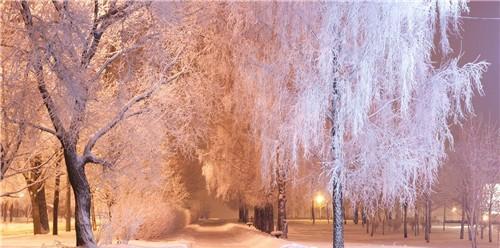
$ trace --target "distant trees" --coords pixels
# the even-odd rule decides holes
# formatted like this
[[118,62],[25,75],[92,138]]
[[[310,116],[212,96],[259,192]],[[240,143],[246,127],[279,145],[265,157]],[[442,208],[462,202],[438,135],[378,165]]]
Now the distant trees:
[[[491,243],[491,210],[494,205],[493,197],[497,192],[495,187],[500,181],[500,172],[498,152],[500,148],[500,131],[497,126],[480,118],[475,118],[465,124],[459,135],[453,152],[444,168],[447,178],[443,178],[442,186],[455,201],[461,204],[470,232],[470,236],[472,247],[477,247],[477,238],[480,228],[486,224],[484,218],[488,223],[488,229],[489,239]],[[461,232],[461,239],[463,236],[463,226]]]

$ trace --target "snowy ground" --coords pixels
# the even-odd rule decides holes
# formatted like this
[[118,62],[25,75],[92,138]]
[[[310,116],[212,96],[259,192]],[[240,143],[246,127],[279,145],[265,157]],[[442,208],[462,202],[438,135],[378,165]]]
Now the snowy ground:
[[[172,247],[181,248],[185,247],[192,248],[229,247],[239,248],[254,247],[260,248],[283,247],[331,247],[331,226],[324,221],[317,222],[314,226],[309,220],[296,220],[290,221],[289,234],[289,240],[277,239],[245,225],[212,220],[197,224],[190,225],[181,231],[161,240],[149,241],[134,240],[129,242],[128,246],[122,245],[113,245],[113,247]],[[376,233],[373,238],[366,234],[364,229],[359,225],[349,224],[345,226],[346,248],[400,247],[437,247],[441,248],[446,247],[453,248],[470,247],[469,241],[458,239],[459,226],[449,226],[444,233],[440,227],[434,227],[431,236],[431,243],[425,243],[422,235],[416,237],[412,235],[405,241],[400,233],[391,233],[383,235]],[[60,236],[44,235],[31,236],[31,225],[26,223],[15,223],[13,224],[2,224],[0,247],[30,247],[62,247],[74,245],[74,232],[61,232]],[[479,248],[500,248],[496,231],[493,244],[480,240]]]

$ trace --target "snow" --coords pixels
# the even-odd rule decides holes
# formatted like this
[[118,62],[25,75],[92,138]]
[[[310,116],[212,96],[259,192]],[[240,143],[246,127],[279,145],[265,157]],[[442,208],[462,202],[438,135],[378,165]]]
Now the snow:
[[[310,220],[289,220],[289,240],[278,239],[243,224],[232,223],[221,220],[212,221],[189,225],[181,231],[168,237],[156,240],[132,240],[125,244],[115,244],[102,247],[115,248],[211,248],[216,247],[251,248],[255,247],[264,248],[322,248],[331,247],[331,225],[324,220],[319,220],[313,225]],[[431,234],[431,242],[426,244],[422,233],[415,238],[410,228],[409,239],[403,240],[401,231],[392,233],[386,229],[386,234],[382,236],[380,228],[372,238],[367,234],[361,224],[355,225],[349,222],[345,227],[346,248],[355,248],[395,247],[416,248],[463,248],[470,247],[469,240],[458,240],[458,234],[459,230],[458,226],[448,226],[446,232],[442,231],[441,227],[434,227]],[[35,248],[35,247],[56,248],[74,245],[74,232],[61,232],[59,236],[45,235],[32,235],[18,230],[26,230],[30,227],[29,223],[2,224],[2,236],[0,242],[0,247]],[[479,240],[479,248],[491,248],[498,247],[496,229],[493,243],[489,243],[485,240]]]

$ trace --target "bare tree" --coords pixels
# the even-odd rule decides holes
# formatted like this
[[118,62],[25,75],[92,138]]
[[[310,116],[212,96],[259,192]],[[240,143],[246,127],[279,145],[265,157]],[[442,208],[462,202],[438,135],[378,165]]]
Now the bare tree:
[[487,212],[488,234],[488,240],[491,244],[493,238],[492,237],[492,220],[495,216],[492,216],[492,211],[498,207],[500,203],[498,199],[500,199],[500,191],[496,183],[489,183],[486,187],[485,191],[486,195],[486,199],[485,203]]
[[[463,201],[463,213],[466,217],[471,241],[471,245],[473,248],[477,247],[477,239],[478,231],[481,225],[484,212],[489,213],[490,211],[491,187],[499,182],[500,178],[499,158],[497,152],[500,148],[499,129],[493,124],[485,121],[480,118],[476,118],[466,123],[459,137],[459,142],[455,145],[455,150],[451,157],[449,165],[452,170],[459,171],[461,180],[454,188],[459,194]],[[463,236],[463,231],[461,231],[461,239]]]

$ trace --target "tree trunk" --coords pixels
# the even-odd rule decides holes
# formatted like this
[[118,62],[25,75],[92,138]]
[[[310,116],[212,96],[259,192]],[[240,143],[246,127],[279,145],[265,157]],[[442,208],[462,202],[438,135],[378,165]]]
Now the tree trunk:
[[263,231],[263,223],[262,208],[258,207],[256,209],[256,226],[258,230]]
[[272,204],[267,203],[264,207],[255,207],[254,209],[254,213],[255,227],[259,230],[264,232],[269,233],[274,230],[273,225],[274,225],[272,211],[273,213]]
[[280,231],[284,231],[285,224],[286,218],[286,195],[285,188],[286,186],[285,182],[281,176],[279,176],[278,179],[278,210],[277,215],[278,213],[277,220],[277,230]]
[[469,223],[467,227],[468,229],[468,237],[469,241],[472,241],[471,227]]
[[371,231],[370,236],[372,237],[374,236],[375,226],[375,220],[374,215],[371,222]]
[[357,205],[354,209],[354,211],[353,220],[354,224],[358,224],[359,217],[358,214],[358,208]]
[[424,225],[425,239],[428,244],[430,241],[430,203],[429,196],[427,196],[425,210],[425,217],[424,215],[425,221]]
[[311,215],[313,223],[314,225],[315,223],[315,219],[314,204],[314,199],[312,199],[311,211]]
[[405,239],[408,238],[407,221],[407,211],[408,207],[407,203],[404,203],[403,207],[404,211],[403,216],[404,233],[404,237]]
[[443,208],[443,231],[445,231],[446,216],[446,205],[444,205]]
[[[39,184],[36,184],[28,188],[28,190],[30,197],[32,208],[33,228],[34,234],[45,234],[49,232],[48,219],[46,204],[45,194],[44,187],[38,188]],[[11,210],[11,215],[13,215],[13,210]]]
[[9,217],[9,221],[12,222],[13,222],[14,209],[14,205],[12,202],[10,205]]
[[429,234],[432,233],[432,200],[430,196],[430,195],[429,193],[429,197],[428,200],[429,198],[428,202],[429,200],[428,207],[428,223],[427,221],[428,226]]
[[238,221],[243,223],[247,223],[248,221],[248,208],[244,201],[240,200],[239,212],[239,216]]
[[259,212],[259,208],[256,206],[254,206],[254,221],[253,225],[254,225],[256,229],[260,230],[260,222],[259,224],[260,219]]
[[324,205],[326,205],[326,211],[325,211],[326,213],[327,223],[330,224],[330,211],[328,202]]
[[90,187],[85,174],[84,164],[81,161],[76,154],[76,146],[74,147],[65,147],[64,154],[69,180],[73,189],[75,200],[75,225],[77,246],[81,246],[91,248],[97,247],[93,235],[90,220],[91,195],[90,191]]
[[[28,186],[28,191],[32,207],[33,229],[34,234],[45,234],[50,231],[48,219],[46,199],[45,196],[45,183],[42,179],[43,170],[42,166],[42,162],[38,156],[34,156],[36,157],[28,163],[30,163],[30,170],[23,173],[25,179]],[[11,211],[11,215],[14,215],[13,211]]]
[[54,193],[53,210],[53,235],[58,235],[58,222],[59,198],[59,194],[60,188],[59,190],[60,182],[59,166],[59,162],[58,162],[56,170],[55,185]]
[[247,205],[244,205],[244,210],[243,219],[244,223],[247,223],[249,221],[248,218],[248,209]]
[[[45,194],[45,190],[43,185],[35,184],[35,185],[28,187],[28,189],[30,196],[32,208],[33,228],[34,234],[45,234],[49,232],[49,227],[47,211]],[[10,211],[13,212],[13,210]]]
[[470,223],[468,224],[469,230],[469,239],[471,242],[471,246],[472,248],[476,248],[477,246],[477,215],[475,210],[473,210],[471,215],[469,216],[472,216],[472,220],[468,219]]
[[367,217],[366,212],[364,208],[362,208],[362,213],[361,211],[362,219],[362,223],[363,225],[367,223]]
[[492,205],[492,199],[490,199],[490,202],[488,210],[488,239],[491,244],[492,241],[492,225],[491,221]]
[[66,198],[65,211],[66,211],[65,215],[65,219],[66,223],[65,230],[67,232],[71,231],[71,188],[69,180],[69,177],[67,177],[66,192]]
[[285,224],[286,218],[286,198],[284,192],[283,193],[279,193],[278,200],[278,221],[277,225],[278,231],[284,231]]
[[239,214],[238,218],[238,222],[243,222],[244,224],[243,216],[244,212],[244,208],[242,204],[240,202],[239,210],[238,214]]
[[45,185],[42,185],[41,187],[36,194],[36,199],[38,206],[38,207],[40,214],[40,221],[42,233],[46,234],[50,232],[50,230],[48,218],[48,213],[46,201],[45,192]]
[[3,221],[6,222],[7,222],[8,213],[8,209],[7,208],[8,206],[7,202],[2,202],[2,213]]
[[311,217],[313,220],[313,224],[317,223],[316,222],[316,217],[314,215],[314,197],[311,201]]
[[334,216],[333,225],[333,248],[344,248],[344,237],[343,228],[344,222],[343,217],[343,204],[342,185],[339,183],[335,183],[333,189],[332,197],[333,209],[333,218]]
[[274,215],[273,204],[269,203],[268,206],[268,211],[269,215],[268,213],[269,229],[269,233],[273,231],[274,231],[275,227],[274,229]]
[[386,217],[385,212],[382,219],[382,235],[385,235],[385,221]]
[[460,235],[460,239],[464,239],[464,233],[465,211],[465,205],[464,201],[466,200],[463,200],[462,205],[461,216],[461,220]]
[[245,203],[240,203],[239,210],[239,222],[246,223],[248,222],[248,209]]
[[92,226],[92,230],[97,230],[97,224],[96,220],[95,209],[93,201],[93,196],[91,192],[91,210]]
[[418,208],[415,208],[414,220],[415,224],[414,223],[415,228],[414,232],[415,236],[419,235],[419,223]]
[[242,215],[243,217],[242,209],[243,211],[241,204],[238,209],[238,222],[243,222],[243,218]]

